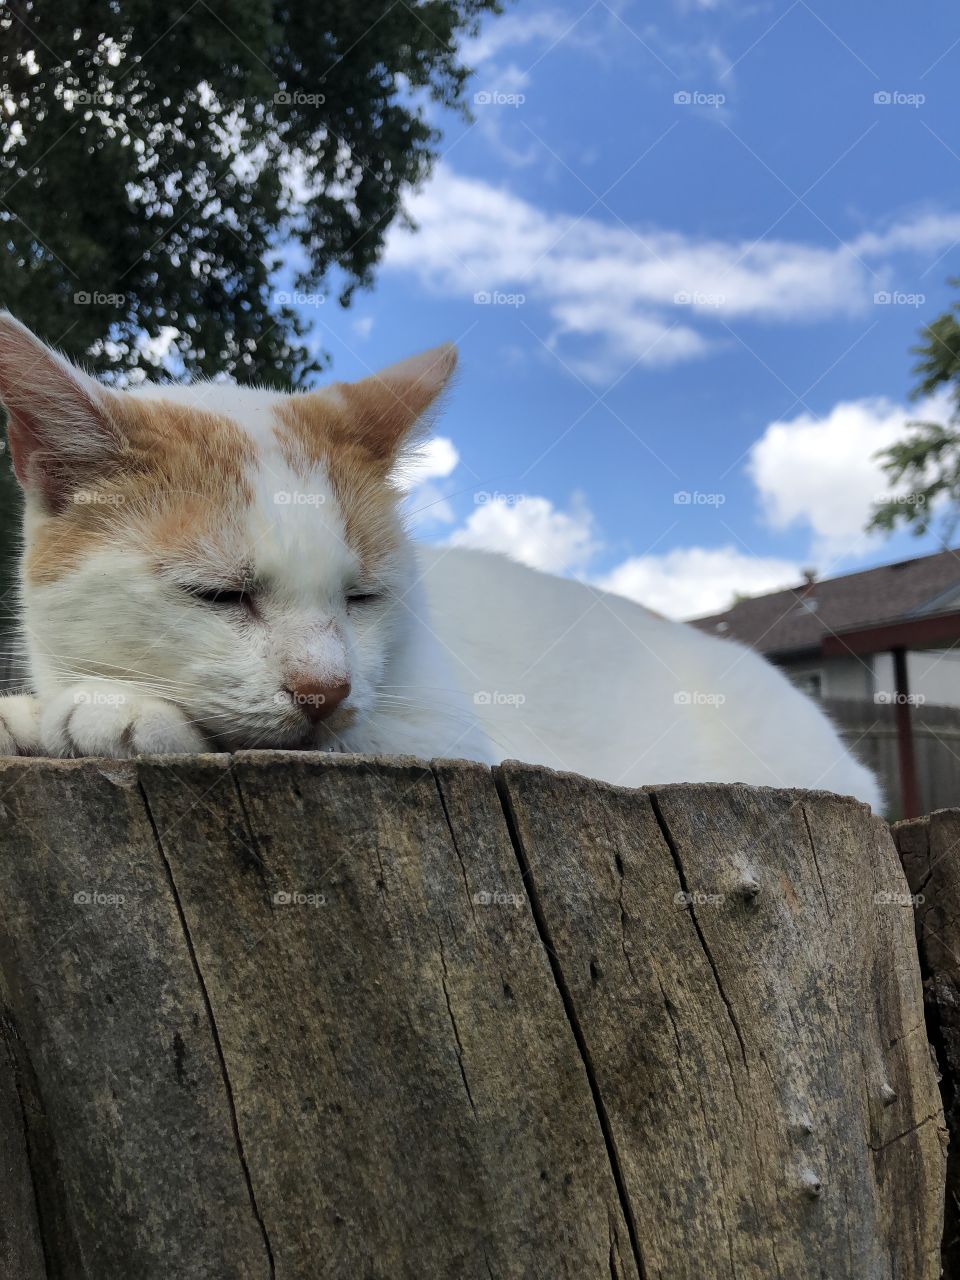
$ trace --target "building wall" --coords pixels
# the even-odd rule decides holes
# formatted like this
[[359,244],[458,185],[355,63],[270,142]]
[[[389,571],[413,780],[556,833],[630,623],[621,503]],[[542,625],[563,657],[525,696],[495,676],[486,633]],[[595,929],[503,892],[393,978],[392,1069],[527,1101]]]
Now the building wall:
[[[919,696],[928,704],[944,706],[960,706],[960,647],[951,650],[910,652],[907,656],[907,671],[910,694]],[[891,696],[894,691],[893,661],[891,654],[878,654],[875,658],[876,680],[876,692]]]
[[854,656],[844,656],[823,660],[821,664],[822,670],[822,696],[829,698],[873,700],[875,690],[875,676],[874,665],[871,655],[862,658]]
[[[895,686],[892,654],[882,653],[863,657],[847,656],[825,659],[802,660],[781,664],[783,669],[802,690],[812,696],[874,702],[892,702]],[[927,705],[960,707],[960,647],[951,650],[910,652],[907,656],[907,670],[910,693]]]
[[802,691],[812,696],[850,700],[873,700],[875,679],[873,662],[869,656],[862,661],[858,658],[844,656],[839,658],[803,660],[780,664],[785,672]]

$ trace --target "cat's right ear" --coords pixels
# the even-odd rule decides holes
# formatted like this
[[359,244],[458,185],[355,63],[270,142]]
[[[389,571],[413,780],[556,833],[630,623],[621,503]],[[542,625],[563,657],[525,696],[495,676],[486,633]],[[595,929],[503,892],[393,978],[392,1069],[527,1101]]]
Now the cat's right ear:
[[24,491],[37,497],[52,514],[61,511],[86,478],[107,467],[122,446],[109,409],[110,393],[45,344],[8,312],[0,312],[0,400],[7,413],[7,434],[14,471]]

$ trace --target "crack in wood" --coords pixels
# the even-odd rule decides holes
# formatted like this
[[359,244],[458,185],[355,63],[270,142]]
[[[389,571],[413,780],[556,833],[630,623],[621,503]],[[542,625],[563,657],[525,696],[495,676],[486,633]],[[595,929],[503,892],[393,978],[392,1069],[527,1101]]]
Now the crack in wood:
[[212,1005],[193,942],[173,872],[165,852],[148,796],[142,782],[137,783],[144,808],[165,872],[206,1013],[215,1050],[221,1071],[234,1140],[252,1211],[264,1243],[270,1280],[275,1280],[276,1270],[274,1255],[266,1226],[258,1207],[249,1168],[245,1156],[233,1090]]
[[656,792],[650,792],[649,797],[654,816],[675,865],[682,891],[686,896],[690,915],[698,938],[714,978],[717,990],[723,1002],[739,1045],[745,1069],[749,1071],[745,1042],[731,1003],[723,987],[717,966],[696,914],[678,849],[662,812]]
[[437,934],[442,971],[441,982],[446,1006],[454,1037],[456,1056],[460,1073],[466,1094],[475,1118],[477,1117],[477,1111],[464,1066],[464,1052],[455,1015],[452,1008],[447,981],[448,973],[442,937],[437,926]]
[[453,849],[459,864],[466,894],[467,901],[475,921],[477,920],[475,904],[471,893],[465,865],[449,810],[441,780],[435,767],[432,767],[431,771],[436,787],[443,815],[450,837]]
[[821,870],[815,841],[811,830],[806,806],[801,804],[800,808],[814,864],[828,916],[832,919],[833,914],[830,902],[826,889]]
[[[48,1237],[51,1232],[51,1224],[45,1220],[45,1199],[41,1191],[37,1168],[38,1160],[26,1094],[30,1095],[35,1105],[40,1105],[35,1089],[27,1085],[24,1079],[24,1065],[30,1068],[25,1046],[9,1010],[3,1009],[0,1013],[0,1042],[8,1059],[21,1122],[25,1161],[30,1180],[36,1233],[43,1259],[44,1270],[47,1276],[53,1275],[52,1253]],[[10,1169],[5,1167],[5,1174],[9,1177]],[[6,1224],[8,1230],[13,1224]]]
[[505,822],[524,882],[527,886],[532,913],[586,1074],[608,1156],[609,1163],[629,1236],[639,1280],[646,1280],[646,1271],[634,1213],[627,1189],[622,1163],[589,1049],[572,996],[553,943],[549,927],[519,830],[510,792],[499,767],[494,767],[493,775]]

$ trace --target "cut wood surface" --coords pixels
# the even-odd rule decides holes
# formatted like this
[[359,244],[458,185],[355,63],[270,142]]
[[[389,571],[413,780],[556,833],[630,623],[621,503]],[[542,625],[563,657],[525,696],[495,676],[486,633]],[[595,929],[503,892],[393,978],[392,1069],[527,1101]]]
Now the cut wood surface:
[[0,760],[0,937],[4,1046],[0,1059],[0,1275],[35,1280],[255,1278],[685,1280],[849,1277],[932,1280],[938,1275],[945,1162],[943,1117],[926,1035],[909,891],[887,828],[858,803],[824,794],[692,785],[633,792],[529,766],[254,752],[132,762]]
[[941,1091],[951,1140],[947,1170],[945,1220],[942,1260],[945,1280],[960,1280],[960,810],[943,810],[924,818],[897,823],[893,831],[910,887],[915,914],[917,937],[926,1002],[928,1034],[935,1047],[941,1078]]

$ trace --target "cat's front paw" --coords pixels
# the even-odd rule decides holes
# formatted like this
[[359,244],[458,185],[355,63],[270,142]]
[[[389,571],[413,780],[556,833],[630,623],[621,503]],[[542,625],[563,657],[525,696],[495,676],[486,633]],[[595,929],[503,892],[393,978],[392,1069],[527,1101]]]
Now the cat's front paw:
[[121,685],[94,682],[76,685],[62,691],[45,703],[41,717],[41,735],[45,750],[51,755],[75,757],[92,756],[127,758],[147,754],[196,753],[209,749],[202,736],[177,707],[158,698],[142,695]]
[[0,697],[0,756],[33,755],[41,754],[43,750],[42,744],[40,706],[39,700],[30,695],[11,695]]

